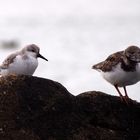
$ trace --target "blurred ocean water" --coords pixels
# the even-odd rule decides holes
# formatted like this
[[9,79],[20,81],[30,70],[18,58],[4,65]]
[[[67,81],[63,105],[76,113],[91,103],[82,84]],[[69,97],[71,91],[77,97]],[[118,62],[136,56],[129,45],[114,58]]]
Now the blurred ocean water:
[[[139,6],[140,2],[137,0],[133,1],[129,0],[103,0],[105,1],[97,0],[73,0],[69,1],[59,0],[58,1],[40,0],[33,1],[33,0],[26,1],[28,0],[21,1],[15,0],[9,6],[10,0],[1,1],[0,10],[1,8],[0,17],[0,40],[17,40],[20,44],[19,48],[7,49],[0,48],[0,63],[10,53],[26,45],[27,44],[34,43],[40,46],[42,54],[50,61],[46,62],[40,59],[39,60],[39,65],[34,75],[37,76],[55,80],[63,84],[72,94],[76,95],[82,92],[93,90],[97,90],[114,95],[118,95],[113,86],[108,83],[101,77],[99,73],[91,69],[92,65],[104,60],[109,55],[114,52],[122,50],[131,45],[136,45],[140,46],[140,10]],[[128,94],[132,99],[140,101],[140,83],[128,87]]]

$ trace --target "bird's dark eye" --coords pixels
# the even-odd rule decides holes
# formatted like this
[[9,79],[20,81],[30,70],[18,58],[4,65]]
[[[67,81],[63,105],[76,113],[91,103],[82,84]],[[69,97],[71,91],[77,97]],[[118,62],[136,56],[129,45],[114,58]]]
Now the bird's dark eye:
[[30,50],[33,52],[35,52],[35,50]]

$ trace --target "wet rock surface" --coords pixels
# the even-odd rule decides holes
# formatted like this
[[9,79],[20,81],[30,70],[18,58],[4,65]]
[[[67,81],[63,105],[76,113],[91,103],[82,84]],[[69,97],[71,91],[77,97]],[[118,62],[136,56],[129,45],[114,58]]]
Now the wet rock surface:
[[52,80],[29,76],[14,76],[0,77],[0,140],[140,140],[140,103],[130,101],[129,105],[122,103],[119,97],[112,96],[101,92],[92,91],[83,93],[77,96],[73,96],[68,90],[59,83]]

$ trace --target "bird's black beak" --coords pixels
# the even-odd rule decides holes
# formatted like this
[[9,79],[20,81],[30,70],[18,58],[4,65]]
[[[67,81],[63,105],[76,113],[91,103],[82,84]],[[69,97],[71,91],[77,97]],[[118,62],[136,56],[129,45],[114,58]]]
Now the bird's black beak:
[[39,57],[47,61],[49,61],[47,59],[40,54],[38,54],[37,57]]

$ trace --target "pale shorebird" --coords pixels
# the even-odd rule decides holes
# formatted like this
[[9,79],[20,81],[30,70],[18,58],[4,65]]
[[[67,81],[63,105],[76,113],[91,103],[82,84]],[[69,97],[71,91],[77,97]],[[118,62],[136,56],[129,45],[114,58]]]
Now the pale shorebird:
[[3,62],[1,66],[0,64],[0,75],[3,76],[11,74],[20,75],[20,74],[23,75],[33,75],[33,74],[35,71],[38,65],[38,59],[36,58],[41,58],[47,61],[49,61],[39,53],[40,51],[39,47],[38,46],[34,44],[30,44],[25,47],[20,51],[18,51],[9,55]]
[[[121,99],[128,103],[128,99],[129,99],[126,88],[126,86],[135,84],[136,83],[140,81],[140,48],[136,46],[129,46],[129,47],[124,50],[125,51],[120,51],[115,53],[111,55],[104,61],[97,64],[91,67],[94,69],[100,72],[104,79],[106,80],[114,86],[118,92]],[[125,96],[122,95],[118,87],[123,87],[125,94]]]

